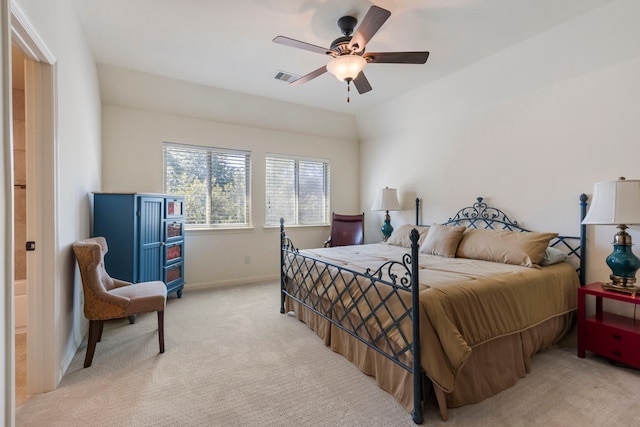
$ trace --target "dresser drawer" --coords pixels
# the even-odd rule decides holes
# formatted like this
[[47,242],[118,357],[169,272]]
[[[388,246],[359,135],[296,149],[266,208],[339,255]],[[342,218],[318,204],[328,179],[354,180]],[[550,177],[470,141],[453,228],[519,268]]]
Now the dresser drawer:
[[184,214],[184,200],[181,198],[175,198],[167,197],[165,201],[165,218],[173,218],[182,217]]
[[171,220],[167,220],[165,223],[165,240],[168,241],[182,240],[184,237],[184,225],[183,221]]
[[168,294],[180,288],[184,285],[183,262],[178,262],[168,266],[164,268],[164,281],[167,287]]
[[169,243],[164,246],[164,260],[165,266],[176,262],[182,261],[183,257],[183,245],[181,241],[176,243]]

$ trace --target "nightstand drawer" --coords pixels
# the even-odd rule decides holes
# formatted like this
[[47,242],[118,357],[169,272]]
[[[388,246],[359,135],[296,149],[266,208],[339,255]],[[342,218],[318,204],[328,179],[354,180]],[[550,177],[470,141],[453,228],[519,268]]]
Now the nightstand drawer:
[[585,348],[588,350],[608,358],[636,367],[640,367],[640,350],[633,349],[619,344],[612,344],[597,340],[592,336],[586,338]]
[[[587,338],[590,341],[594,340],[610,347],[621,346],[640,351],[640,335],[629,330],[594,321],[588,320],[585,323]],[[627,320],[633,322],[632,318]]]

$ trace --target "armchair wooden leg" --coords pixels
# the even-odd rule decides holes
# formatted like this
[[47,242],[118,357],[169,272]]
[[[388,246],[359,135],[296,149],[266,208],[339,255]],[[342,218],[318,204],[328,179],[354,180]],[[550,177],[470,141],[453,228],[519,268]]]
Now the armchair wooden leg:
[[90,320],[88,341],[85,359],[84,368],[91,367],[93,357],[95,352],[95,348],[97,343],[100,339],[102,328],[103,320]]
[[99,321],[99,329],[97,338],[97,342],[101,342],[102,333],[103,331],[104,321]]
[[158,329],[159,343],[160,353],[164,353],[164,311],[159,311],[157,312],[158,322]]

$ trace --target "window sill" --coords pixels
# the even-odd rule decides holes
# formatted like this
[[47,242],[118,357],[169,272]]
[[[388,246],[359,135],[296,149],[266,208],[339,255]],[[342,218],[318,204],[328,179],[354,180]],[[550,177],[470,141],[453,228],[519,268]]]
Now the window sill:
[[[329,225],[331,224],[325,224],[303,225],[289,225],[285,224],[285,229],[325,229],[331,226]],[[280,226],[278,225],[276,226],[263,226],[264,230],[274,230],[278,231],[280,230]]]
[[227,234],[250,233],[256,230],[251,226],[239,226],[237,227],[219,227],[197,228],[185,228],[185,234],[189,235],[212,234]]
[[[255,227],[251,226],[247,226],[243,227],[240,226],[236,227],[221,227],[199,228],[185,228],[185,234],[190,235],[217,234],[227,234],[250,233],[255,232]],[[287,226],[285,223],[285,229],[289,230],[293,229],[302,230],[307,230],[320,229],[325,230],[330,227],[330,224],[302,225],[291,225]],[[280,225],[277,226],[264,226],[263,230],[267,232],[280,232]]]

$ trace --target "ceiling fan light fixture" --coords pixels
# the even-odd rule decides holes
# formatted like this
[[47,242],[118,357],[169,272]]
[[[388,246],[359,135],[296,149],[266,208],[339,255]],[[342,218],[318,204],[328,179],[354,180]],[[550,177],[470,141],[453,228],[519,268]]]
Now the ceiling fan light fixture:
[[334,75],[339,81],[349,81],[354,80],[367,64],[367,61],[362,56],[356,55],[343,55],[332,58],[326,66],[327,71]]

